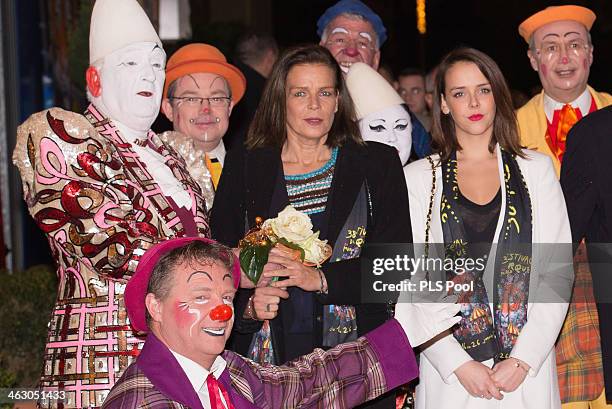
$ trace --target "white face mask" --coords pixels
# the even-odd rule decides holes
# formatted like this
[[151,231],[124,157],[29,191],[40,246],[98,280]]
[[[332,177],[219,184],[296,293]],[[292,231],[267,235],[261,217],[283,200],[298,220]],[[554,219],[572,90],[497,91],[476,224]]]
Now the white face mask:
[[138,42],[130,45],[113,52],[104,58],[103,64],[99,71],[101,88],[100,96],[93,98],[93,103],[105,113],[110,119],[118,121],[132,130],[140,132],[147,132],[159,113],[165,75],[165,68],[166,56],[164,50],[152,42]]
[[366,116],[359,121],[359,125],[362,137],[365,141],[374,141],[388,145],[397,148],[402,165],[406,164],[410,155],[412,139],[411,136],[412,128],[409,114],[402,105],[395,105],[378,112],[372,113]]

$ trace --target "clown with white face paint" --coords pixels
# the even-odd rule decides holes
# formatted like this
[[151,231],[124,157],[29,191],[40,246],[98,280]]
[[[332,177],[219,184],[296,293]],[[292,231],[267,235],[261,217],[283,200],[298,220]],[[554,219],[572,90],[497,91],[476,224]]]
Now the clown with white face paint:
[[[320,45],[329,50],[345,75],[354,64],[363,63],[378,71],[380,60],[380,48],[387,38],[387,32],[381,17],[360,0],[340,0],[324,12],[317,22],[317,33],[320,37]],[[419,157],[423,157],[431,153],[431,137],[417,117],[411,114],[411,137],[414,142],[415,154]],[[386,86],[382,93],[386,93]]]
[[232,351],[225,350],[225,344],[234,323],[233,299],[240,280],[240,267],[231,249],[205,238],[180,238],[161,242],[146,252],[125,291],[125,300],[129,316],[134,328],[148,335],[140,356],[126,371],[110,393],[102,409],[170,408],[235,409],[319,407],[328,408],[351,408],[372,399],[417,376],[416,361],[412,347],[419,345],[458,322],[456,297],[442,299],[440,303],[403,303],[397,305],[395,316],[355,341],[327,350],[318,349],[281,366],[260,365]]
[[321,38],[320,45],[328,49],[339,64],[344,73],[348,72],[351,65],[356,62],[362,62],[378,70],[380,59],[380,47],[387,39],[386,30],[380,17],[361,1],[357,0],[341,0],[329,9],[317,21],[317,32]]
[[549,7],[527,18],[519,27],[519,33],[529,45],[527,53],[531,66],[538,74],[543,90],[517,111],[522,145],[531,149],[535,149],[550,156],[558,175],[565,149],[567,133],[578,120],[592,112],[605,106],[612,104],[612,96],[606,93],[597,92],[587,84],[593,59],[594,49],[589,31],[596,20],[595,14],[586,7],[568,5],[567,6]]
[[[48,238],[58,269],[58,298],[51,317],[40,386],[46,390],[64,392],[63,408],[99,407],[114,383],[137,355],[143,343],[132,330],[126,313],[123,295],[126,283],[132,276],[144,251],[155,243],[174,237],[209,235],[206,205],[200,189],[180,160],[150,128],[158,114],[163,92],[166,56],[159,38],[143,9],[136,0],[97,0],[92,11],[90,31],[90,66],[86,73],[88,96],[91,102],[83,115],[54,108],[33,115],[19,127],[13,159],[21,174],[24,192],[30,212]],[[49,406],[58,405],[58,401],[46,401]]]
[[[138,42],[119,49],[106,56],[102,62],[93,62],[88,72],[91,100],[99,109],[111,118],[133,131],[142,134],[148,132],[152,123],[159,112],[165,75],[164,71],[166,58],[163,49],[156,42]],[[95,89],[96,84],[104,84],[104,89]],[[97,74],[93,71],[97,71],[98,79],[93,79]],[[90,88],[94,88],[95,95]]]
[[354,103],[362,138],[367,141],[379,142],[393,147],[397,149],[402,165],[406,165],[410,156],[412,141],[411,133],[412,127],[409,113],[403,105],[404,101],[380,74],[366,64],[356,63],[351,66],[346,78],[347,87]]
[[[538,74],[543,90],[517,111],[517,115],[522,145],[548,155],[552,159],[558,177],[563,163],[570,132],[578,121],[595,111],[612,104],[612,95],[595,90],[587,84],[594,53],[590,30],[596,19],[595,13],[588,8],[571,5],[543,9],[524,20],[518,28],[519,33],[529,46],[527,53],[531,66]],[[581,256],[577,256],[576,280],[569,312],[556,346],[560,396],[566,409],[585,407],[597,408],[612,407],[612,405],[605,406],[605,391],[612,403],[612,375],[606,372],[605,367],[612,367],[612,342],[609,331],[604,330],[600,332],[600,328],[612,328],[611,318],[604,314],[597,319],[598,311],[593,295],[592,277],[583,251]],[[586,217],[595,206],[583,210],[575,204],[578,198],[570,196],[564,186],[568,207]],[[583,177],[590,172],[584,168],[574,173]],[[586,186],[580,189],[578,196],[585,197]],[[591,149],[581,142],[577,142],[584,149]],[[576,342],[577,339],[602,341]],[[588,167],[595,169],[593,162],[589,162]],[[578,230],[572,224],[572,232]],[[604,364],[602,368],[602,352]]]

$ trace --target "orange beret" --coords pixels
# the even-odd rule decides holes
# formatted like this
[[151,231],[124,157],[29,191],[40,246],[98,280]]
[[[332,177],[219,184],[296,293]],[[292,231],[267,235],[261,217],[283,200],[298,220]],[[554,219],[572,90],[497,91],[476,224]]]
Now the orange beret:
[[246,80],[242,72],[236,67],[228,63],[224,55],[215,47],[207,44],[199,43],[193,43],[182,47],[173,54],[168,61],[166,67],[166,79],[164,87],[164,98],[166,98],[169,85],[177,79],[186,75],[198,73],[212,73],[217,74],[226,79],[231,90],[232,96],[232,100],[235,104],[243,97],[246,87]]
[[545,25],[556,21],[569,20],[578,22],[583,24],[589,32],[596,18],[595,13],[589,9],[585,7],[573,5],[566,5],[562,6],[551,6],[534,14],[522,22],[518,28],[519,34],[529,43],[531,36],[536,30]]

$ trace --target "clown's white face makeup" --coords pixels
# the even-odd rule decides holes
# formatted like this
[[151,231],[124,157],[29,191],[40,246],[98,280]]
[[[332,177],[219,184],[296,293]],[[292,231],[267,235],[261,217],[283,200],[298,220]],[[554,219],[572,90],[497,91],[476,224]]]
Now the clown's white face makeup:
[[538,72],[543,87],[548,96],[559,102],[570,103],[580,96],[586,88],[591,66],[593,59],[593,48],[589,42],[587,30],[583,25],[575,21],[564,20],[547,24],[536,30],[533,37],[534,50],[529,50],[528,54],[533,69]]
[[320,45],[328,49],[339,64],[345,74],[354,62],[363,62],[375,69],[378,69],[380,57],[380,52],[376,47],[375,32],[370,22],[365,20],[354,19],[341,15],[339,15],[328,24],[327,28],[329,34],[325,41],[321,40]]
[[121,123],[128,128],[138,133],[148,132],[159,112],[165,76],[165,68],[166,56],[164,50],[152,42],[141,42],[129,45],[114,52],[105,57],[102,66],[99,71],[101,87],[101,94],[91,101],[110,118]]
[[366,116],[359,121],[359,125],[362,137],[365,141],[373,141],[386,144],[397,149],[402,165],[406,164],[410,155],[412,141],[411,136],[412,128],[409,114],[403,106],[399,105],[395,105],[380,111]]
[[[156,300],[153,294],[147,294],[147,306],[153,319],[151,328],[157,337],[172,350],[208,368],[225,348],[225,344],[230,335],[233,324],[233,299],[236,292],[231,274],[225,267],[215,262],[204,260],[204,262],[186,263],[176,267],[172,279],[172,287],[165,300]],[[224,306],[225,314],[216,314],[212,311]]]

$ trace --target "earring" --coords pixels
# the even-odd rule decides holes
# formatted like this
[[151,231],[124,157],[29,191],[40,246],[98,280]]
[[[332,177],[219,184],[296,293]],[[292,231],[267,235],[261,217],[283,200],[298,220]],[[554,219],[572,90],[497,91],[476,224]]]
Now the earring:
[[190,119],[189,121],[190,123],[194,123],[196,121],[194,119]]

